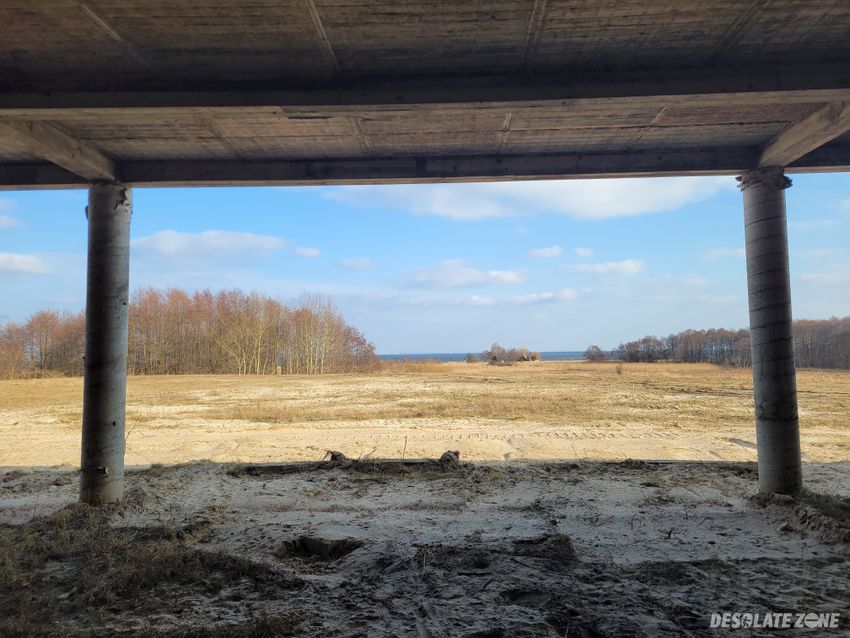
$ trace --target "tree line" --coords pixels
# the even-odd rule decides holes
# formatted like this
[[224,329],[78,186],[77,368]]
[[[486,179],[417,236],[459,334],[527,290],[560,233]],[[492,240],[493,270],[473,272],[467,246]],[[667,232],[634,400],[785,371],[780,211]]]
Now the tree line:
[[[316,296],[304,296],[291,306],[261,294],[229,289],[216,293],[206,290],[190,294],[178,289],[160,290],[149,288],[137,291],[131,299],[129,319],[128,370],[129,374],[317,374],[372,370],[379,364],[374,347],[361,333],[347,323],[329,300]],[[58,375],[75,376],[82,375],[85,333],[85,313],[61,313],[47,310],[36,313],[23,323],[0,324],[0,378]]]
[[[651,336],[621,344],[609,356],[596,346],[590,346],[585,353],[586,358],[593,361],[600,361],[609,357],[628,362],[647,362],[664,361],[687,362],[703,362],[740,367],[751,366],[750,337],[749,330],[710,329],[706,330],[688,330],[662,338]],[[798,367],[850,369],[850,316],[842,318],[833,318],[822,320],[798,320],[793,323],[795,360]]]
[[467,363],[474,363],[480,361],[486,362],[495,365],[509,365],[517,362],[530,361],[538,361],[540,358],[540,353],[531,351],[524,347],[516,348],[504,348],[497,343],[493,343],[490,348],[484,351],[479,355],[471,353],[467,354],[465,359]]

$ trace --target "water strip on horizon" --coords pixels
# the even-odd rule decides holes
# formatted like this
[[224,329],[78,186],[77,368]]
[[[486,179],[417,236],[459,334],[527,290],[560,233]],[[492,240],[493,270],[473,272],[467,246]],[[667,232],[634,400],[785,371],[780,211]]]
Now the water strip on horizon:
[[[422,361],[427,360],[443,362],[461,362],[465,361],[468,353],[415,353],[411,354],[382,354],[378,355],[381,360],[398,361],[404,360],[413,361]],[[584,358],[584,352],[576,351],[554,351],[550,352],[540,352],[540,359],[546,361],[580,360]],[[480,353],[472,353],[478,357]]]

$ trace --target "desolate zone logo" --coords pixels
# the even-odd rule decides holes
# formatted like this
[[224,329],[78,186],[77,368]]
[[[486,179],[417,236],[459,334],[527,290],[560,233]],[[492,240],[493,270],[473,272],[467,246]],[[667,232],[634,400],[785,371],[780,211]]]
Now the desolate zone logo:
[[710,628],[750,629],[771,628],[838,628],[840,613],[821,613],[791,612],[777,613],[773,612],[751,613],[724,612],[711,614]]

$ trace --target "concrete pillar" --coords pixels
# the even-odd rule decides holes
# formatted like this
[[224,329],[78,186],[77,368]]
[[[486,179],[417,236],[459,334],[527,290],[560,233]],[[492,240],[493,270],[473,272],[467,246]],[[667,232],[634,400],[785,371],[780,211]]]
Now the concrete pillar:
[[759,488],[764,493],[794,494],[802,487],[801,458],[794,356],[786,216],[784,190],[792,184],[781,168],[770,167],[749,171],[738,178],[744,199],[747,273],[758,456]]
[[129,233],[132,208],[130,188],[123,184],[95,183],[90,186],[87,211],[88,225],[88,256],[84,396],[82,435],[80,501],[92,504],[110,503],[123,497],[125,427],[126,375],[128,340],[129,249]]

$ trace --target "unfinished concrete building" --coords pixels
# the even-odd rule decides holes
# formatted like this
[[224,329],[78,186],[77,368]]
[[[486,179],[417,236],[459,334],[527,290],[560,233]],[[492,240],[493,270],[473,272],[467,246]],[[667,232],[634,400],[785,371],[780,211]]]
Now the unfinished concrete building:
[[648,0],[508,0],[421,3],[410,0],[274,0],[198,2],[187,0],[6,0],[0,8],[0,189],[89,188],[89,247],[81,499],[95,504],[122,497],[131,187],[206,185],[305,185],[684,175],[738,175],[743,193],[760,486],[763,491],[792,493],[801,487],[800,449],[793,354],[784,191],[791,183],[785,173],[850,170],[850,4],[845,0],[711,0],[662,4]]

